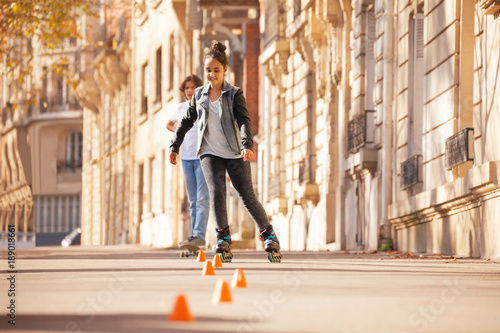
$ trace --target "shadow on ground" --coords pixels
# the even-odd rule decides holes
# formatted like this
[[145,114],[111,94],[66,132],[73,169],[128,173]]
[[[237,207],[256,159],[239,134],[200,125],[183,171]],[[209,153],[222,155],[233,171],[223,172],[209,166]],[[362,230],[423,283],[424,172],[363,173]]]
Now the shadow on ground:
[[15,326],[9,325],[4,321],[0,324],[0,328],[9,328],[13,329],[17,332],[29,331],[46,332],[103,332],[109,333],[120,332],[145,332],[149,333],[172,332],[218,332],[217,328],[222,324],[235,325],[243,321],[228,318],[218,317],[196,317],[194,322],[180,322],[168,321],[166,316],[162,315],[140,314],[110,314],[108,315],[29,315],[17,315]]

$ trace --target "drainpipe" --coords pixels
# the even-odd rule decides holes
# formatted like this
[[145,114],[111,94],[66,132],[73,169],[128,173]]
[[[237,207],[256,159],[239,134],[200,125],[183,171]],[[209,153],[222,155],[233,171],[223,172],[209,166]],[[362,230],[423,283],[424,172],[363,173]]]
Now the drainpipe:
[[385,20],[386,26],[384,34],[384,43],[385,47],[383,65],[383,113],[382,144],[383,149],[382,164],[382,176],[381,217],[379,233],[379,245],[384,246],[391,241],[391,227],[388,218],[388,214],[389,206],[392,202],[392,183],[393,131],[392,127],[393,115],[393,87],[394,45],[394,0],[385,0],[383,16]]

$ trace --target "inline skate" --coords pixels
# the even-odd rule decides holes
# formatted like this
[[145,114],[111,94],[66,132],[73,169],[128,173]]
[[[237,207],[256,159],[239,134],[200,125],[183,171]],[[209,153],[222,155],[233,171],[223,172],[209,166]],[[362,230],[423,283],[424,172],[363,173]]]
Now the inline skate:
[[281,262],[282,256],[280,252],[280,248],[279,241],[271,224],[267,228],[260,230],[260,238],[264,243],[264,249],[267,253],[268,258],[270,262]]
[[233,255],[231,251],[231,238],[229,228],[229,226],[223,229],[216,228],[217,242],[214,247],[215,252],[220,256],[222,262],[231,262]]

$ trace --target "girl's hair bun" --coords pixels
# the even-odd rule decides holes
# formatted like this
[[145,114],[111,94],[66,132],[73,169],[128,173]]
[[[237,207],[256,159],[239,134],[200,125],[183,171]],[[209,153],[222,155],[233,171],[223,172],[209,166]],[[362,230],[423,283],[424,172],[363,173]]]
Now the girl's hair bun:
[[215,41],[217,42],[213,42],[212,46],[212,50],[221,52],[225,52],[226,48],[226,47],[223,43],[219,42]]
[[225,54],[226,47],[223,43],[216,41],[214,41],[211,46],[211,47],[207,53],[205,54],[204,61],[209,58],[212,58],[218,60],[225,68],[228,64],[228,61],[226,53]]

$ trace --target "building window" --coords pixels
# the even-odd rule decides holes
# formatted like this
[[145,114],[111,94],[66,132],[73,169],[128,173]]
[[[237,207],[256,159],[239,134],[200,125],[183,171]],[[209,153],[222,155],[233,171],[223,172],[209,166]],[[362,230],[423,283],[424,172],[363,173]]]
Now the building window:
[[374,49],[376,37],[376,24],[375,11],[372,5],[372,8],[366,12],[366,28],[365,59],[366,63],[365,70],[365,110],[375,110],[373,93],[375,88],[375,60]]
[[65,140],[65,160],[57,162],[57,169],[58,173],[70,173],[81,172],[83,157],[83,136],[81,132],[72,132],[67,134]]
[[156,103],[160,103],[162,98],[162,75],[161,77],[162,71],[162,50],[160,46],[156,52],[156,74],[155,83],[156,97],[155,101]]
[[409,27],[409,71],[408,94],[409,137],[409,144],[408,151],[409,157],[422,153],[423,127],[423,108],[424,74],[425,70],[424,61],[424,44],[423,40],[424,24],[424,13],[418,13],[410,18]]
[[3,150],[4,156],[4,158],[3,158],[5,162],[6,170],[4,170],[4,174],[7,184],[6,184],[8,189],[12,183],[12,168],[10,163],[10,159],[8,150],[8,146],[6,143]]
[[141,71],[141,114],[147,114],[148,110],[147,88],[147,62],[142,66]]
[[161,169],[162,165],[162,161],[156,157],[151,160],[151,192],[150,190],[151,196],[151,211],[155,213],[160,213],[162,210],[161,202],[162,198],[162,194],[161,192],[162,188],[161,177],[161,173],[163,169]]
[[138,167],[138,197],[138,203],[137,201],[138,206],[137,215],[138,221],[142,221],[142,219],[144,208],[144,164],[139,164]]
[[294,0],[294,8],[293,6],[294,12],[294,18],[300,15],[301,11],[301,0]]
[[160,177],[159,177],[161,190],[159,207],[163,213],[165,206],[165,193],[166,187],[165,189],[165,184],[166,176],[165,178],[166,166],[166,160],[167,156],[166,151],[164,148],[162,151],[161,163],[161,167],[159,171],[161,175]]
[[148,214],[152,212],[153,210],[153,197],[154,199],[153,190],[153,184],[155,184],[155,190],[156,188],[156,183],[153,178],[153,174],[155,163],[155,158],[153,157],[149,159],[148,167],[147,184],[147,199],[146,197],[147,205],[147,212]]
[[170,46],[169,63],[169,83],[168,87],[170,91],[174,89],[174,64],[175,60],[174,47],[174,37],[173,33],[170,37],[170,41],[169,46]]
[[48,111],[48,80],[47,76],[48,74],[48,70],[46,66],[43,66],[42,71],[42,87],[40,99],[39,103],[40,105],[40,112],[43,113],[47,111]]

